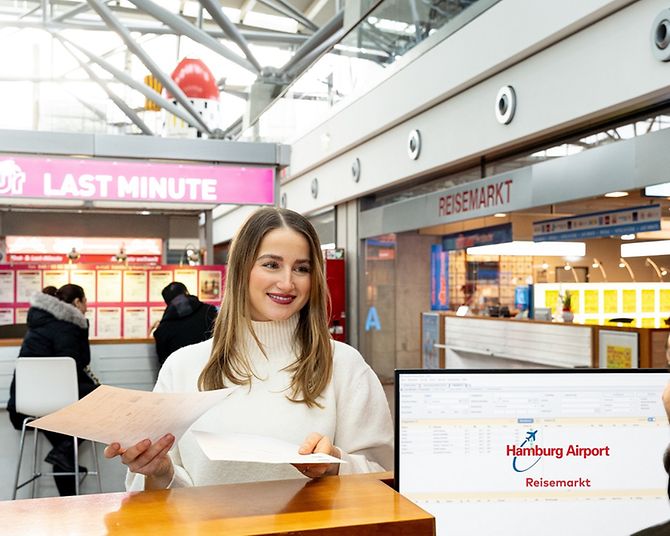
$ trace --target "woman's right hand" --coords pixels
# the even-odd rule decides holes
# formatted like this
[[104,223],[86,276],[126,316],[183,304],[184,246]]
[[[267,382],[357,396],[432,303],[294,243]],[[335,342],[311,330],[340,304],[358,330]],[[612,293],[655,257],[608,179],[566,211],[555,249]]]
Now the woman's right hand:
[[131,472],[145,475],[145,490],[167,488],[174,476],[174,468],[168,452],[174,444],[175,438],[172,434],[167,434],[152,444],[150,440],[146,439],[126,449],[121,448],[120,443],[113,443],[107,446],[104,451],[105,457],[109,459],[120,456],[122,462]]

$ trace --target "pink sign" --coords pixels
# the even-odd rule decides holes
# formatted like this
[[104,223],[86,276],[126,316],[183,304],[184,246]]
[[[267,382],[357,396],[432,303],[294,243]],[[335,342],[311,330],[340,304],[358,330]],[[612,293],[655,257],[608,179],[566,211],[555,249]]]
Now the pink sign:
[[136,202],[167,203],[245,204],[260,205],[274,204],[274,169],[270,167],[243,167],[224,165],[171,164],[147,162],[115,161],[94,159],[23,157],[8,155],[0,155],[0,196],[65,199],[128,201]]

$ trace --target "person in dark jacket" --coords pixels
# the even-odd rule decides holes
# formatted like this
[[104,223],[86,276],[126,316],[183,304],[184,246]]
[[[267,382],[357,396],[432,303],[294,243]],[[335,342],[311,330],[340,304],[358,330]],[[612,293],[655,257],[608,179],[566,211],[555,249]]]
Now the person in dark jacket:
[[[86,307],[86,298],[82,287],[70,283],[54,292],[53,288],[47,287],[42,292],[32,296],[27,317],[28,330],[24,338],[18,358],[71,356],[76,362],[80,398],[92,392],[98,385],[88,369],[91,359],[90,353],[88,321],[85,317]],[[53,447],[44,460],[54,465],[54,470],[58,472],[74,472],[74,438],[52,432],[44,432]],[[11,422],[17,430],[21,430],[23,421],[27,416],[16,411],[15,398],[15,377],[10,384],[10,396],[7,407]],[[75,495],[74,476],[54,476],[60,495]],[[82,467],[80,471],[87,470]]]
[[212,336],[212,329],[218,310],[213,306],[202,302],[195,296],[190,295],[185,285],[180,282],[172,282],[162,290],[162,295],[167,307],[157,328],[153,333],[156,343],[156,348],[160,365],[177,349],[206,340]]

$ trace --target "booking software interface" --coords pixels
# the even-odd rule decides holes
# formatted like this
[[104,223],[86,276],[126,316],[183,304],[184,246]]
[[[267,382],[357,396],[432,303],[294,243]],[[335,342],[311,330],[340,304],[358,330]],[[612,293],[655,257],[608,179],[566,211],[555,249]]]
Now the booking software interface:
[[663,468],[662,456],[670,440],[670,427],[660,398],[670,374],[655,372],[486,373],[450,371],[421,372],[397,371],[397,478],[400,492],[436,517],[438,535],[485,534],[516,535],[520,533],[555,535],[628,534],[670,518],[667,490],[668,477]]

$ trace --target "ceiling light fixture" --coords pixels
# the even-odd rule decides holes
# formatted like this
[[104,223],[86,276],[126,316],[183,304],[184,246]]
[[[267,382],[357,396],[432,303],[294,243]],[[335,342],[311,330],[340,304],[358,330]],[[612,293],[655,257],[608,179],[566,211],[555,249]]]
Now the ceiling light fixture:
[[624,259],[625,258],[620,257],[619,262],[619,268],[626,268],[631,278],[632,282],[636,282],[636,278],[635,277],[632,269],[628,262]]
[[652,267],[654,271],[659,279],[659,282],[663,282],[663,275],[661,270],[659,267],[651,258],[647,257],[645,260],[645,265],[648,266]]
[[627,197],[629,194],[628,192],[620,191],[612,191],[614,192],[609,192],[605,194],[604,193],[604,197],[611,198]]
[[592,268],[601,270],[600,271],[604,282],[608,282],[607,276],[603,266],[601,262],[596,258],[594,257],[593,259]]
[[670,255],[670,240],[658,240],[660,241],[639,242],[627,244],[621,244],[620,249],[621,257],[627,258],[632,257],[641,257],[667,255]]
[[468,255],[540,256],[541,257],[551,256],[570,257],[583,257],[585,254],[586,246],[584,242],[557,242],[549,241],[543,242],[521,241],[510,242],[481,246],[477,246],[465,249]]
[[568,261],[567,261],[563,267],[564,270],[568,271],[572,274],[573,278],[576,283],[580,283],[576,272]]
[[507,216],[507,214],[505,213],[495,213],[494,216],[496,218],[503,218]]

